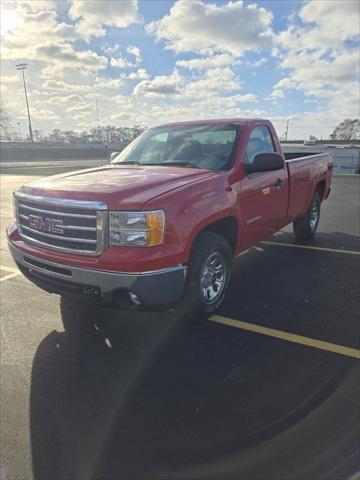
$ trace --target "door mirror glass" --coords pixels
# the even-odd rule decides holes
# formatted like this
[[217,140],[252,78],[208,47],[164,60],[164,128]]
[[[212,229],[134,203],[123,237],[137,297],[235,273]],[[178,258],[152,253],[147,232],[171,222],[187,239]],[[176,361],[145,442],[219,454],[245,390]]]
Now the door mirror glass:
[[275,153],[260,153],[254,156],[252,163],[244,164],[244,168],[247,174],[251,173],[260,172],[274,171],[282,169],[284,166],[284,159],[281,154]]

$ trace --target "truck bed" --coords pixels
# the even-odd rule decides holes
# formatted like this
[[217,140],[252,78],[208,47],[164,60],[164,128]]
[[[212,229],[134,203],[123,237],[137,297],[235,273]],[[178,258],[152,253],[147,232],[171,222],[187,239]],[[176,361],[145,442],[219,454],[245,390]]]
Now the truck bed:
[[325,152],[318,153],[314,152],[300,153],[294,152],[284,153],[288,171],[289,179],[289,194],[288,217],[293,219],[303,216],[309,207],[316,186],[320,184],[322,198],[325,198],[328,194],[333,166],[332,156]]
[[296,160],[300,160],[307,157],[320,155],[324,153],[325,152],[284,152],[284,156],[286,161]]

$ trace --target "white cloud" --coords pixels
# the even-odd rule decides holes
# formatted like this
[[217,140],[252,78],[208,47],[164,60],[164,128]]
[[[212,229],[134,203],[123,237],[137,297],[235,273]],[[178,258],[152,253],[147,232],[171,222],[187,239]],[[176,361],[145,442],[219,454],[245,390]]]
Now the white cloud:
[[92,85],[77,84],[65,82],[61,80],[48,79],[42,83],[41,88],[44,93],[47,91],[54,92],[87,92],[92,89]]
[[129,74],[126,78],[130,79],[131,80],[137,79],[140,80],[145,80],[149,78],[149,74],[147,73],[146,69],[138,69],[138,70]]
[[277,100],[285,98],[285,95],[283,91],[275,88],[274,89],[271,94],[269,98],[267,99],[273,100]]
[[11,75],[1,75],[1,85],[13,85],[14,83],[19,81],[19,76],[15,74]]
[[1,55],[3,60],[26,59],[27,61],[37,59],[37,48],[40,46],[46,46],[54,44],[59,45],[75,40],[77,37],[75,26],[57,21],[57,15],[56,10],[31,11],[27,8],[27,4],[19,3],[13,11],[16,17],[16,21],[11,29],[8,30],[1,41]]
[[244,6],[243,1],[231,1],[227,4],[217,5],[213,3],[205,3],[201,0],[175,2],[169,13],[162,18],[147,25],[147,31],[155,35],[158,40],[165,40],[168,47],[178,52],[194,51],[203,53],[207,51],[228,52],[238,57],[246,50],[269,47],[272,43],[273,34],[271,29],[272,15],[270,11],[255,4]]
[[73,94],[69,95],[62,95],[64,96],[58,95],[52,96],[44,103],[56,105],[61,104],[71,104],[80,103],[84,101],[83,97],[77,94]]
[[32,117],[36,119],[41,119],[47,121],[51,121],[60,120],[60,117],[52,111],[47,109],[42,109],[38,110],[36,109],[32,109]]
[[184,90],[184,94],[191,97],[203,98],[212,96],[215,93],[220,94],[226,91],[235,91],[241,89],[241,82],[237,80],[232,69],[227,67],[223,68],[213,68],[209,69],[197,80],[188,82]]
[[293,55],[291,51],[285,55],[280,65],[284,69],[289,69],[291,72],[291,77],[287,77],[276,84],[274,88],[283,89],[295,88],[303,90],[307,93],[322,96],[331,96],[334,89],[341,87],[345,82],[353,82],[359,75],[359,54],[357,49],[352,51],[337,51],[324,58],[321,54],[323,52],[309,52],[305,50]]
[[273,88],[276,89],[289,89],[293,88],[294,84],[293,80],[289,77],[287,77],[282,79],[275,84]]
[[110,61],[111,66],[117,68],[129,68],[138,66],[141,62],[142,61],[142,57],[141,52],[139,48],[133,45],[130,45],[126,50],[128,54],[129,54],[135,57],[135,61],[131,61],[125,58],[121,55],[117,57],[112,57]]
[[106,53],[110,55],[112,55],[119,52],[121,49],[122,48],[120,44],[114,43],[116,44],[105,44],[102,48],[102,50]]
[[239,63],[239,60],[235,60],[233,56],[226,53],[222,54],[214,55],[203,58],[196,58],[188,60],[180,60],[176,61],[176,66],[184,68],[191,70],[202,70],[215,67],[219,67],[237,64]]
[[308,48],[326,46],[324,47],[334,46],[334,42],[341,42],[357,36],[359,32],[359,1],[344,0],[342,1],[324,0],[320,1],[316,0],[311,0],[305,4],[301,10],[299,15],[302,20],[309,24],[315,23],[316,27],[309,30],[304,41],[309,43]]
[[117,90],[121,88],[124,84],[124,81],[120,78],[114,78],[116,79],[109,78],[105,78],[97,77],[95,81],[93,90],[96,90],[101,96],[102,91],[105,90]]
[[95,52],[90,50],[83,50],[81,51],[73,49],[73,47],[67,44],[60,46],[56,44],[50,44],[45,46],[41,46],[36,49],[39,60],[44,60],[56,63],[57,68],[62,67],[87,69],[97,71],[107,67],[108,61],[106,57],[100,56]]
[[248,65],[254,68],[258,68],[264,65],[268,62],[268,59],[264,57],[256,61],[251,62],[247,62],[247,66]]
[[338,47],[348,40],[358,37],[359,33],[359,2],[351,0],[336,1],[332,0],[310,0],[301,8],[298,15],[301,24],[297,25],[292,21],[288,29],[278,34],[276,38],[276,43],[281,47],[285,49],[304,50],[324,49],[326,51]]
[[[355,85],[359,78],[359,53],[354,43],[349,42],[356,37],[359,31],[359,3],[351,0],[339,1],[318,1],[310,0],[303,5],[298,13],[290,19],[292,23],[286,31],[280,33],[276,38],[276,42],[279,47],[276,52],[280,67],[287,75],[273,86],[272,99],[283,98],[286,91],[293,89],[300,90],[306,95],[316,97],[310,101],[314,104],[319,97],[328,103],[328,107],[321,106],[319,115],[324,115],[324,119],[334,119],[337,114],[340,122],[342,113],[347,117],[351,117],[350,110],[354,113],[354,108],[344,98],[342,102],[337,101],[336,110],[333,102],[346,92],[349,98],[350,85]],[[356,105],[358,102],[358,94],[351,95]],[[345,104],[347,111],[343,108]]]
[[116,58],[114,57],[113,56],[110,60],[110,64],[112,67],[119,68],[129,68],[134,66],[133,63],[126,59],[121,56]]
[[140,63],[142,59],[142,57],[141,52],[139,48],[133,45],[130,45],[126,50],[129,54],[133,55],[136,59],[136,62]]
[[[204,109],[208,109],[213,107],[228,108],[232,108],[237,107],[238,104],[247,103],[257,103],[259,100],[259,96],[254,94],[249,93],[244,95],[239,94],[227,96],[214,96],[203,99],[200,103]],[[199,104],[199,102],[195,102],[195,104]]]
[[56,2],[53,0],[27,0],[29,1],[24,0],[26,1],[21,1],[15,2],[13,1],[8,3],[16,4],[16,3],[20,4],[22,8],[30,12],[37,13],[42,11],[51,10],[55,10],[56,8]]
[[79,103],[67,107],[66,110],[66,111],[70,113],[75,112],[87,113],[91,113],[95,112],[95,104],[87,104]]
[[119,1],[99,0],[71,0],[69,12],[69,17],[77,22],[77,31],[82,35],[84,39],[89,40],[91,36],[104,36],[106,33],[103,26],[109,26],[119,28],[123,28],[127,27],[133,23],[139,22],[138,7],[137,0],[123,0]]
[[170,75],[166,76],[166,75],[155,76],[152,80],[144,80],[135,86],[133,93],[136,96],[140,95],[151,96],[162,96],[175,95],[179,94],[181,90],[182,78],[176,70]]

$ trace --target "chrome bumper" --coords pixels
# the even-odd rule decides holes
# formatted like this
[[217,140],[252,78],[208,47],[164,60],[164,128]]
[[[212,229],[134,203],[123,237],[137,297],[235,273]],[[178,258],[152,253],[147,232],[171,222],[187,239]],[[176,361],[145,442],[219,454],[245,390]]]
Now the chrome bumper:
[[[163,306],[177,302],[181,299],[185,283],[187,267],[183,265],[149,272],[125,273],[82,268],[55,263],[25,254],[9,243],[9,247],[11,254],[22,273],[30,280],[41,288],[49,292],[76,297],[81,299],[114,304],[120,307],[128,308],[135,307],[150,307]],[[137,296],[139,303],[135,300]]]

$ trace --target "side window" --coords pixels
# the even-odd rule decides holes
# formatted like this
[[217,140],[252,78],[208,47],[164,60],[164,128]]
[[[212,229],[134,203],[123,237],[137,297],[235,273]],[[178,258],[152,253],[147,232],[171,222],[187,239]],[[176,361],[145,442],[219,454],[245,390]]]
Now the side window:
[[245,156],[245,163],[251,163],[255,155],[259,153],[270,153],[275,152],[275,150],[270,132],[267,126],[260,126],[254,128],[251,133],[249,138]]

